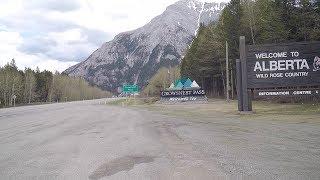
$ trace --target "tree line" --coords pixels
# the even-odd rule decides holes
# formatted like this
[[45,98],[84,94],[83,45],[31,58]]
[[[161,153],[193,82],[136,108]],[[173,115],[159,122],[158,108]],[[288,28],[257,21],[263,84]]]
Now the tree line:
[[[287,42],[316,41],[320,40],[320,0],[231,0],[223,10],[218,22],[211,24],[207,26],[201,25],[197,34],[181,63],[181,77],[190,77],[200,82],[205,77],[210,77],[214,80],[217,79],[225,88],[225,69],[226,43],[228,41],[229,49],[230,66],[233,72],[235,68],[235,59],[239,58],[239,36],[245,36],[247,44],[281,43]],[[221,91],[225,91],[222,87]],[[210,86],[215,88],[215,85]],[[230,81],[233,82],[235,78]]]
[[27,67],[24,71],[18,69],[15,63],[14,59],[9,63],[4,66],[5,67],[0,67],[0,107],[8,107],[13,106],[16,104],[29,104],[33,103],[54,102],[84,100],[97,98],[101,98],[105,97],[110,96],[110,93],[102,90],[96,87],[89,85],[84,79],[77,77],[70,77],[66,75],[56,72],[54,75],[52,72],[44,70],[45,71],[40,71],[38,67],[35,71]]

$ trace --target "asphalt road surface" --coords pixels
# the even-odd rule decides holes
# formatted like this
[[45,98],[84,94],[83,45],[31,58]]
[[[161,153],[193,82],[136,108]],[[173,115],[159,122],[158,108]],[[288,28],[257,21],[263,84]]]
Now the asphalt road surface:
[[105,100],[88,101],[12,108],[0,110],[0,179],[88,179],[92,180],[105,179],[153,179],[157,180],[180,179],[320,179],[320,131],[319,124],[305,123],[267,122],[255,120],[245,121],[235,118],[224,118],[214,117],[209,121],[192,121],[181,118],[175,118],[143,110],[104,105]]

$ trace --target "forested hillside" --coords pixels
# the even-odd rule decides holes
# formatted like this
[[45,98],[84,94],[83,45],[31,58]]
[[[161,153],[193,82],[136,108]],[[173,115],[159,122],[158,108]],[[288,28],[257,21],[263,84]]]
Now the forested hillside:
[[[293,42],[320,40],[320,0],[303,0],[299,1],[293,0],[231,0],[224,9],[218,22],[205,27],[201,26],[197,36],[194,40],[182,62],[181,67],[181,73],[182,77],[190,77],[200,82],[207,89],[213,89],[212,95],[222,96],[224,92],[225,82],[225,51],[226,41],[229,45],[229,50],[230,66],[234,75],[235,59],[239,58],[239,36],[245,36],[248,44],[259,44],[270,43]],[[233,76],[233,83],[235,76]]]
[[99,88],[90,86],[84,79],[80,78],[69,77],[65,75],[57,73],[53,74],[48,71],[43,71],[41,72],[37,69],[36,71],[29,69],[25,69],[24,71],[18,70],[14,60],[3,67],[0,67],[0,107],[8,107],[14,105],[14,99],[16,104],[28,104],[33,103],[69,101],[89,99],[106,97],[110,95],[108,92],[100,90]]

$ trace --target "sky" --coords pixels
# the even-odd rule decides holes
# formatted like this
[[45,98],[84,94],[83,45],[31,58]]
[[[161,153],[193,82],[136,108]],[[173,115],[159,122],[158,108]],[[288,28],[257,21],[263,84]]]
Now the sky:
[[[0,0],[0,66],[3,66],[14,58],[19,69],[23,70],[26,66],[36,70],[37,66],[41,70],[57,71],[61,72],[71,66],[86,59],[92,52],[98,48],[105,42],[112,40],[118,33],[136,29],[149,22],[150,20],[164,11],[166,7],[176,2],[178,0]],[[200,0],[207,2],[224,2],[228,0]]]

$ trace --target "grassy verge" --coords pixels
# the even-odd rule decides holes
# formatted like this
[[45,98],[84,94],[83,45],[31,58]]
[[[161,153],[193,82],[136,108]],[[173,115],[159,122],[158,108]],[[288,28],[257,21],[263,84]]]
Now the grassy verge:
[[113,101],[108,102],[107,104],[112,105],[125,106],[129,106],[133,107],[138,106],[136,107],[141,106],[149,106],[154,105],[157,100],[158,99],[152,98],[128,98],[126,99],[121,99]]
[[313,122],[320,122],[320,104],[290,104],[288,103],[284,104],[260,101],[253,102],[254,113],[249,115],[240,115],[237,109],[237,101],[233,101],[227,102],[225,100],[217,99],[210,99],[208,103],[202,104],[171,104],[171,105],[155,103],[157,101],[154,99],[129,99],[127,100],[124,99],[108,103],[112,105],[117,105],[136,108],[141,108],[156,112],[163,114],[177,117],[196,118],[200,119],[221,118],[239,118],[247,120],[253,119],[270,120],[275,120],[277,121],[282,120],[296,122],[312,121]]
[[263,102],[259,101],[260,102],[254,102],[253,106],[257,114],[272,114],[277,113],[275,114],[292,115],[303,115],[316,114],[320,114],[320,105],[319,103],[315,104],[308,103],[306,104],[288,104],[290,103],[283,104],[267,102]]

